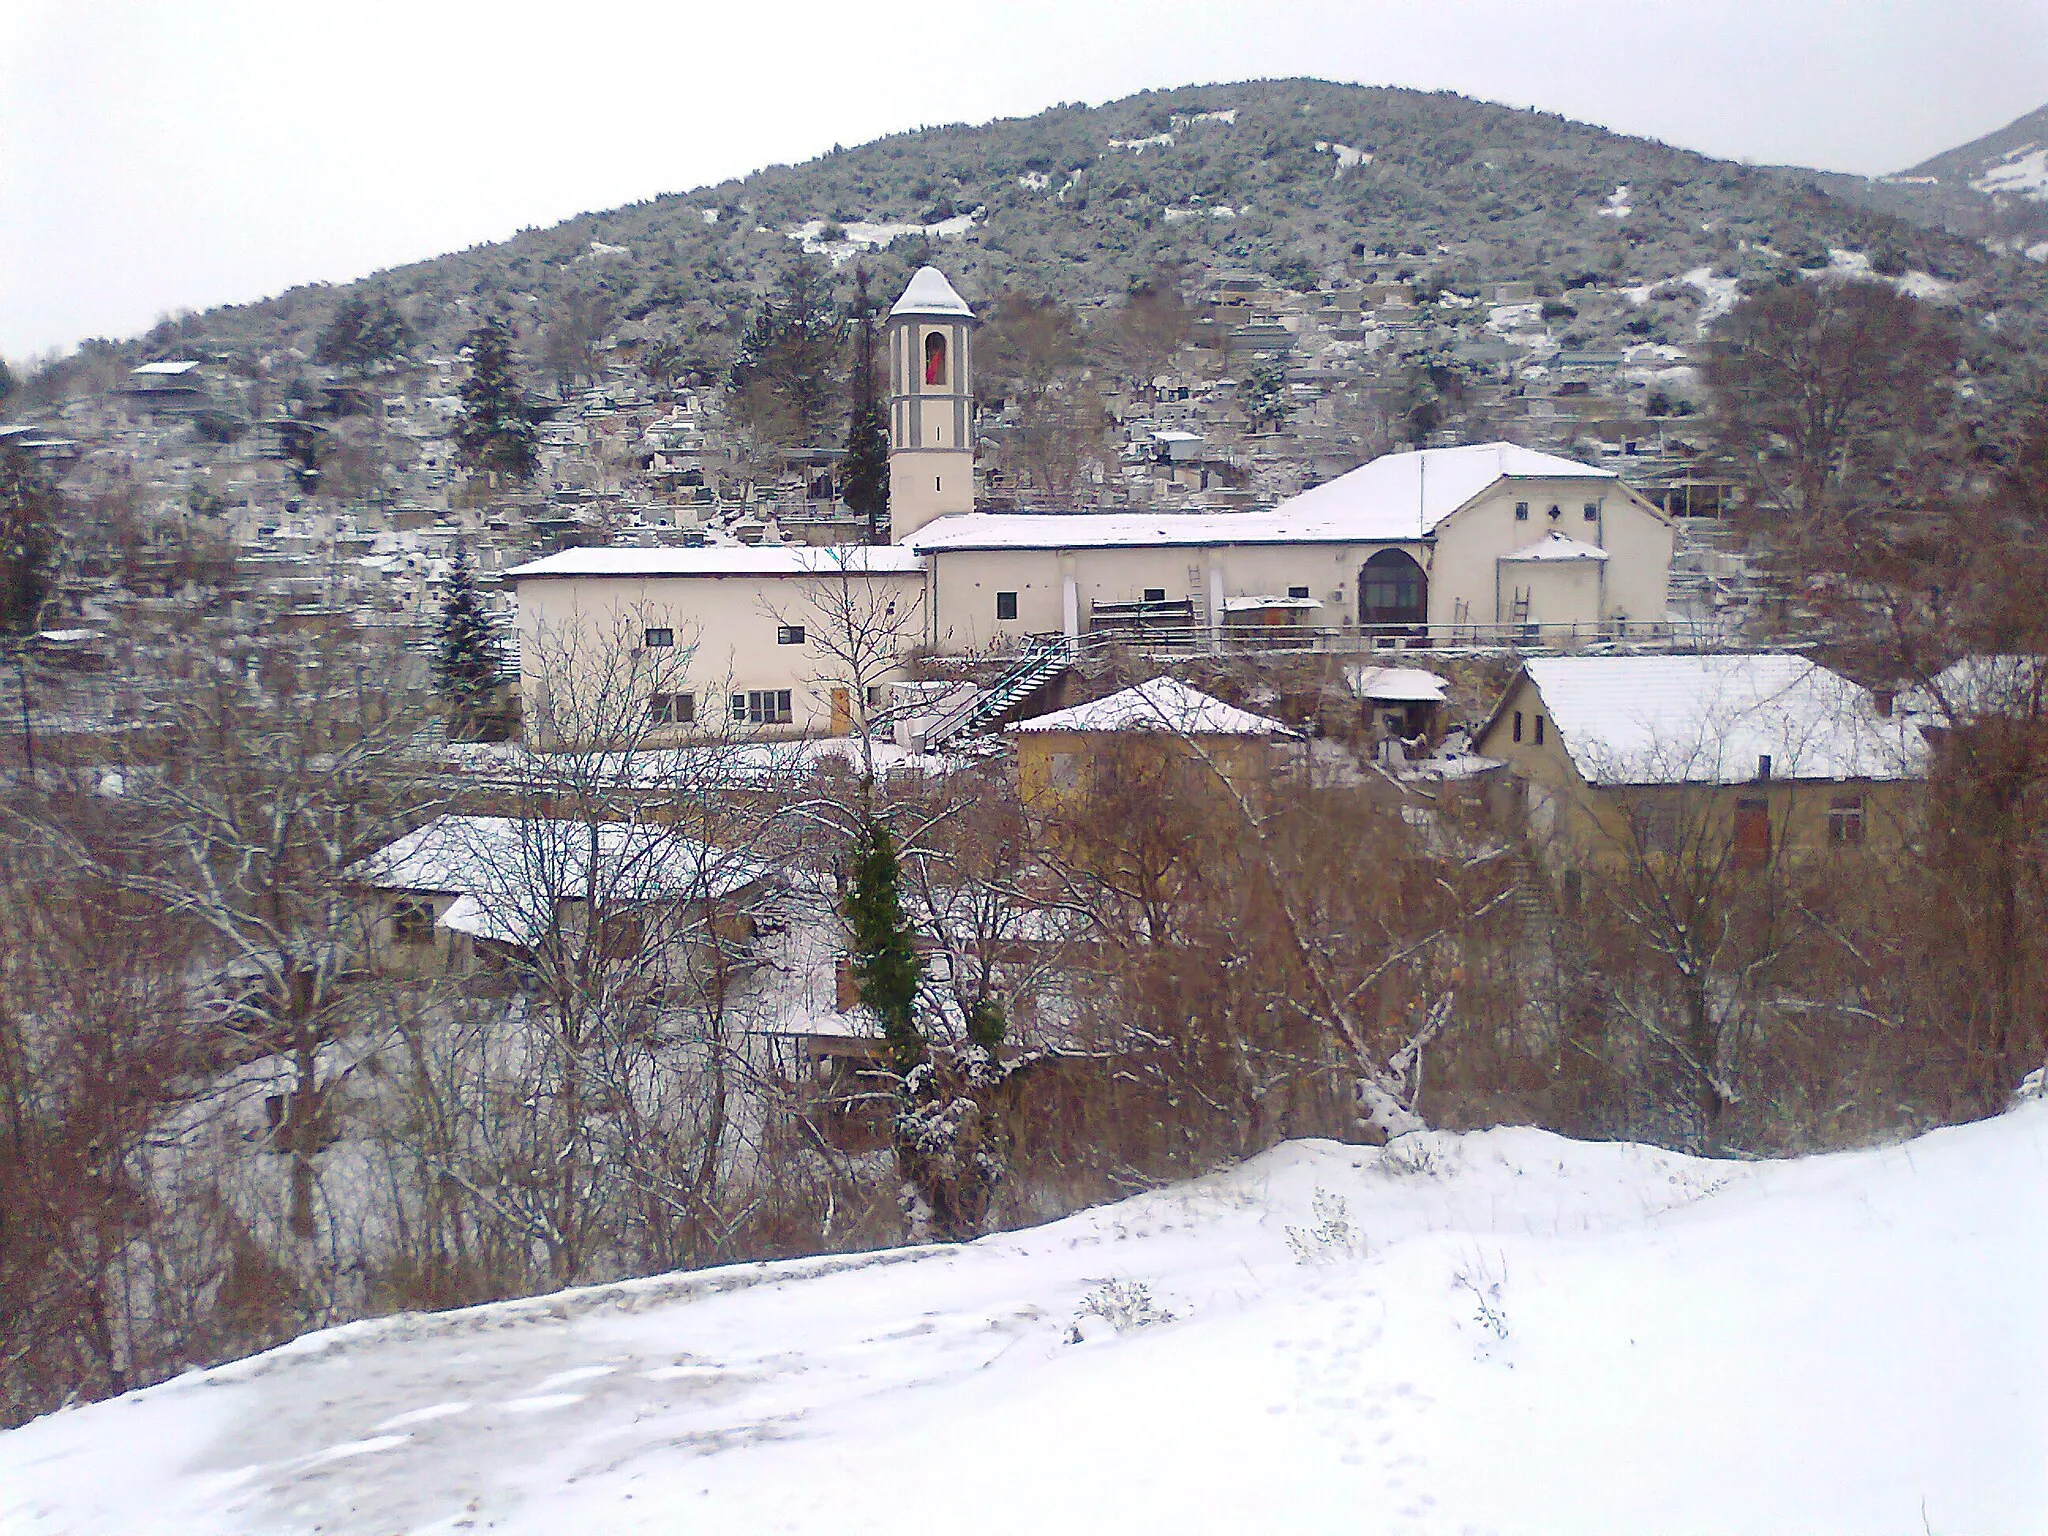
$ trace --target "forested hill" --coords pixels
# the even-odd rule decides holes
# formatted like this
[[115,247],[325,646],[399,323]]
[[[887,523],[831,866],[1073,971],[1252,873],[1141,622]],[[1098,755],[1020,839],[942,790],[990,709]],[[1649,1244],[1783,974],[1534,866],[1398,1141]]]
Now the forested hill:
[[[830,256],[847,282],[860,255],[886,292],[923,260],[938,260],[971,297],[1011,288],[1076,301],[1122,294],[1159,270],[1246,269],[1306,288],[1332,273],[1464,288],[1520,278],[1571,286],[1646,284],[1705,266],[1726,277],[1827,265],[1831,250],[1862,253],[1880,273],[1926,272],[1975,309],[1997,312],[2004,346],[2031,345],[2043,293],[2041,265],[1827,196],[1798,175],[1742,166],[1544,114],[1435,93],[1287,80],[1182,88],[973,127],[928,128],[684,194],[669,195],[370,276],[353,289],[394,296],[430,347],[450,348],[481,311],[507,312],[524,327],[542,325],[576,296],[601,297],[607,313],[644,334],[670,335],[715,369],[756,297],[803,246]],[[251,357],[311,345],[343,290],[322,286],[161,326],[148,347],[204,347]]]

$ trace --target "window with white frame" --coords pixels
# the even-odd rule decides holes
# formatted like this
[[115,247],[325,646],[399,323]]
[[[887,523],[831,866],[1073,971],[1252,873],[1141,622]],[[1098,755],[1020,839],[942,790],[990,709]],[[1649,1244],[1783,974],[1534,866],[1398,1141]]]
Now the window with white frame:
[[805,626],[782,624],[777,629],[777,645],[804,645],[806,637]]
[[786,724],[793,720],[791,689],[778,690],[753,690],[733,693],[730,697],[730,713],[736,722],[755,725]]

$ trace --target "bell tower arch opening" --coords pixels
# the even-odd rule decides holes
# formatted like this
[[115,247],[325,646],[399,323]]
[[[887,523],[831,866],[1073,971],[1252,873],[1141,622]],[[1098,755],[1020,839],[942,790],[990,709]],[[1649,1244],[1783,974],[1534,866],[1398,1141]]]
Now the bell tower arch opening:
[[942,331],[932,330],[926,333],[924,344],[924,383],[927,387],[943,386],[946,381],[947,348],[945,335]]

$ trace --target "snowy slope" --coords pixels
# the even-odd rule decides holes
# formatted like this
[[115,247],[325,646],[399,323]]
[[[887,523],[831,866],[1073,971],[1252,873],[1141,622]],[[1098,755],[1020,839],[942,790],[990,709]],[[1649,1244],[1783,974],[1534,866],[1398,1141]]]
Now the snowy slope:
[[453,1313],[364,1323],[0,1435],[0,1532],[26,1533],[289,1532],[1007,1532],[1828,1533],[2048,1531],[2048,1103],[2010,1115],[1883,1150],[1776,1164],[1724,1164],[1521,1131],[1405,1138],[1391,1154],[1321,1142],[1289,1145],[1234,1172],[983,1243],[674,1276]]

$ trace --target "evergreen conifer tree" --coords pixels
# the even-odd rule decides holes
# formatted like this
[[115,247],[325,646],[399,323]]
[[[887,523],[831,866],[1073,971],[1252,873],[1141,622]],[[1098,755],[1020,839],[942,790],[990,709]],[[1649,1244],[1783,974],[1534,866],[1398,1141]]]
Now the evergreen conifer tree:
[[816,260],[806,256],[791,264],[759,308],[743,333],[728,379],[737,407],[756,434],[811,447],[835,414],[842,335],[839,311],[832,299],[829,272]]
[[857,270],[855,311],[856,354],[852,377],[852,401],[845,452],[840,471],[842,497],[848,507],[867,521],[869,544],[884,543],[883,520],[887,511],[889,487],[889,446],[887,421],[877,388],[875,354],[875,323],[868,292],[868,275],[863,267]]
[[881,1025],[895,1071],[905,1075],[926,1059],[926,1043],[916,1023],[914,1007],[922,970],[901,905],[899,861],[893,836],[880,818],[865,815],[854,839],[851,877],[846,900],[846,916],[851,934],[853,967],[862,1003],[872,1011]]
[[496,471],[529,480],[538,466],[537,420],[525,400],[512,366],[510,329],[502,319],[489,318],[469,334],[466,343],[471,352],[471,373],[461,389],[462,413],[454,432],[459,458],[471,471]]
[[356,295],[343,299],[316,341],[315,358],[320,363],[361,372],[400,358],[415,341],[413,330],[389,298],[381,295],[369,300]]
[[0,444],[0,638],[21,638],[33,633],[41,622],[41,616],[52,589],[52,567],[58,548],[58,494],[39,464],[17,443]]
[[434,671],[437,687],[447,702],[460,736],[471,736],[491,708],[502,679],[489,621],[485,613],[466,550],[458,545],[453,561],[448,595],[438,622]]

